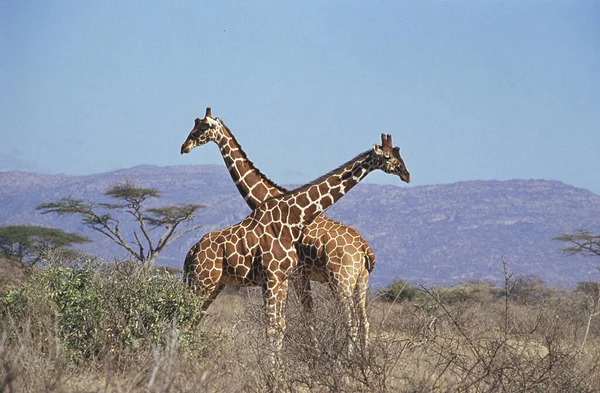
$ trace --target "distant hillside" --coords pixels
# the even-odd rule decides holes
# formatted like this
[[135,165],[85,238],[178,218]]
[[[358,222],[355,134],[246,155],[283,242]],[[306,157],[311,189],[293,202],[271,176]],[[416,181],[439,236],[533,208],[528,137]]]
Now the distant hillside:
[[[535,180],[513,180],[509,181],[475,181],[422,187],[386,186],[361,183],[327,212],[328,216],[358,229],[374,248],[377,258],[377,266],[371,281],[374,286],[386,285],[396,276],[434,286],[473,279],[500,280],[502,257],[516,275],[535,275],[551,285],[573,285],[578,281],[599,279],[600,258],[567,257],[560,252],[560,244],[551,239],[555,236],[582,228],[600,233],[600,195],[555,181]],[[201,210],[201,221],[207,225],[198,232],[179,240],[162,254],[161,263],[181,268],[186,251],[207,231],[233,224],[247,215],[249,210],[239,195],[224,166],[177,166],[171,167],[139,166],[133,168],[86,176],[43,175],[19,172],[0,172],[0,225],[31,224],[58,227],[69,231],[85,233],[96,241],[85,249],[109,260],[126,254],[101,236],[83,227],[77,218],[61,218],[36,212],[35,205],[67,197],[103,201],[101,194],[112,184],[123,179],[135,180],[139,186],[158,188],[163,194],[157,205],[192,202],[206,204],[208,208]]]

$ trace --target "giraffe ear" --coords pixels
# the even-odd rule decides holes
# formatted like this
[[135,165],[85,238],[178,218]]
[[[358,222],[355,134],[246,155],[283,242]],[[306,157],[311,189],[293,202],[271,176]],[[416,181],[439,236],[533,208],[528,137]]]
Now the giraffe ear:
[[376,155],[380,155],[380,156],[384,154],[384,152],[382,148],[375,143],[373,145],[373,150]]
[[207,123],[208,123],[211,128],[215,128],[219,126],[219,122],[213,118],[209,117],[208,117],[205,119]]

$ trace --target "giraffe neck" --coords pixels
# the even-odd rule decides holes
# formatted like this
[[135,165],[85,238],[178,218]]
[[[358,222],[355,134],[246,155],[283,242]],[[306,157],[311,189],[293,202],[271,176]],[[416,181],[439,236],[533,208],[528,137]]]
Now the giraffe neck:
[[324,212],[336,202],[352,188],[356,185],[372,171],[377,168],[376,161],[378,158],[370,150],[359,155],[336,169],[306,185],[288,193],[289,203],[299,209],[291,209],[294,213],[299,215],[298,220],[299,225],[308,225],[320,214]]
[[269,179],[258,169],[254,165],[248,158],[241,146],[227,127],[223,125],[223,132],[218,136],[214,142],[218,145],[222,156],[230,175],[239,192],[249,207],[253,210],[265,200],[285,193],[287,190],[277,185]]

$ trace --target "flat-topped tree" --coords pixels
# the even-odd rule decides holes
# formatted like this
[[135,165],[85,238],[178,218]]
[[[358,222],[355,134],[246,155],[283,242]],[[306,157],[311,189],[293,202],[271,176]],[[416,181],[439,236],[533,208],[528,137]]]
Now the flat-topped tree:
[[[368,339],[369,327],[366,310],[366,301],[369,276],[375,265],[375,255],[370,245],[365,241],[357,230],[335,221],[321,214],[304,229],[304,233],[298,246],[299,262],[297,273],[291,283],[299,296],[307,313],[312,314],[311,281],[326,282],[330,287],[345,311],[347,324],[351,341],[355,343],[360,329],[361,346],[365,347]],[[232,179],[241,195],[252,210],[268,199],[288,192],[288,190],[278,185],[261,172],[248,157],[230,130],[221,119],[212,116],[211,108],[206,108],[204,119],[195,119],[194,127],[181,147],[181,154],[189,153],[195,148],[211,142],[217,145]]]
[[[126,250],[132,257],[141,262],[152,266],[163,249],[190,231],[198,229],[200,225],[192,226],[182,230],[178,230],[182,224],[191,224],[196,217],[197,210],[206,206],[198,204],[180,204],[162,207],[144,208],[146,201],[152,198],[160,198],[160,193],[157,189],[136,187],[132,182],[126,181],[112,186],[103,194],[113,199],[114,203],[101,203],[70,198],[62,198],[58,201],[40,204],[35,208],[44,214],[53,213],[59,215],[79,215],[84,225],[101,233]],[[121,231],[120,226],[123,216],[130,218],[138,228],[133,231],[135,241],[128,242]],[[160,227],[165,228],[158,240],[150,234],[150,230]]]
[[382,146],[374,144],[372,148],[316,180],[297,189],[269,199],[257,207],[242,221],[229,227],[205,234],[189,251],[184,262],[184,278],[195,287],[204,299],[202,308],[206,309],[225,285],[262,287],[266,314],[266,331],[272,350],[276,353],[280,352],[285,326],[285,308],[288,290],[288,278],[297,266],[298,258],[296,247],[306,227],[372,171],[378,169],[390,174],[396,175],[406,182],[410,182],[410,175],[401,157],[399,148],[393,147],[391,135],[382,135]]
[[577,232],[556,237],[554,239],[562,242],[566,245],[562,250],[568,255],[573,255],[578,254],[586,256],[600,256],[600,234],[595,234],[585,230],[579,230]]
[[62,255],[66,257],[74,257],[79,256],[77,252],[70,248],[75,244],[80,244],[92,241],[88,238],[74,233],[66,232],[60,229],[39,226],[19,225],[5,226],[0,227],[0,252],[6,257],[17,260],[22,265],[34,265],[43,260],[48,253],[53,251],[60,250]]

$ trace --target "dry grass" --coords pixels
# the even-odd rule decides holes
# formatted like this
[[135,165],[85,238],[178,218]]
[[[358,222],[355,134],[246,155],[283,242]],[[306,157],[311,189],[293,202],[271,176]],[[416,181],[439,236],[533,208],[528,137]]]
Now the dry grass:
[[0,295],[7,288],[16,285],[18,285],[26,279],[27,268],[15,261],[11,259],[0,256]]
[[129,357],[127,362],[116,362],[110,353],[77,366],[65,360],[58,339],[50,334],[39,338],[39,330],[21,330],[16,340],[8,337],[11,328],[7,326],[0,342],[0,392],[262,392],[276,390],[292,392],[600,392],[600,330],[594,325],[582,347],[588,319],[585,306],[587,300],[576,293],[555,293],[550,297],[528,302],[512,300],[487,291],[467,291],[468,296],[454,293],[456,289],[428,290],[417,301],[392,303],[373,298],[368,303],[372,335],[369,349],[362,351],[357,344],[351,355],[344,351],[347,334],[340,311],[326,287],[317,285],[315,290],[316,312],[312,323],[302,314],[297,300],[291,295],[288,308],[288,326],[281,363],[275,371],[269,364],[265,344],[260,293],[256,290],[225,291],[213,304],[198,330],[208,349],[194,354],[180,348],[177,329],[171,329],[164,345],[140,348]]

